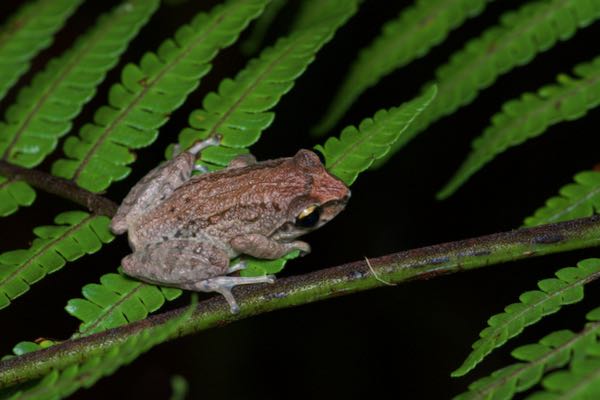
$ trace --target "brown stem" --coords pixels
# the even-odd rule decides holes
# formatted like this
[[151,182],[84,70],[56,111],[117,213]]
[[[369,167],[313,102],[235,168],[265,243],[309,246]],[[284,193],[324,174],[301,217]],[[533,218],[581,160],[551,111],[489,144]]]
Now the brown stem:
[[95,214],[113,217],[119,205],[104,197],[79,187],[73,182],[62,178],[56,177],[45,172],[33,169],[28,169],[14,165],[0,159],[0,173],[9,179],[18,180],[22,180],[34,187],[69,200],[85,207]]
[[[280,279],[271,285],[258,285],[235,288],[235,295],[240,307],[240,314],[230,314],[228,305],[219,295],[200,303],[190,318],[186,320],[172,338],[189,334],[274,310],[313,302],[375,288],[388,283],[395,284],[414,280],[427,279],[442,275],[531,257],[600,245],[600,215],[589,218],[500,233],[426,247],[369,259],[370,266],[364,261],[355,262],[303,275]],[[141,321],[78,339],[74,339],[34,352],[0,362],[0,388],[43,376],[54,368],[62,369],[75,362],[80,362],[105,351],[149,327],[163,324],[179,315],[184,309],[180,309],[153,316]]]

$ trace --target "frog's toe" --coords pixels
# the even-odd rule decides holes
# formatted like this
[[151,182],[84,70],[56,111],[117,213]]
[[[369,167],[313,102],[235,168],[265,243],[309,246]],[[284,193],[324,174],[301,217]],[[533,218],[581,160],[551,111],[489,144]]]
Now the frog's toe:
[[207,279],[199,282],[194,285],[196,290],[206,292],[217,292],[224,296],[230,307],[231,312],[235,314],[235,313],[239,312],[239,308],[231,290],[234,287],[239,285],[261,283],[273,283],[276,278],[272,275],[268,275],[266,276],[247,277],[221,276]]
[[294,241],[293,244],[293,248],[294,250],[298,250],[300,251],[300,255],[303,256],[308,254],[311,252],[311,248],[309,244],[307,242],[301,241]]
[[246,269],[247,265],[248,264],[244,261],[239,261],[239,262],[229,267],[227,274],[228,274]]

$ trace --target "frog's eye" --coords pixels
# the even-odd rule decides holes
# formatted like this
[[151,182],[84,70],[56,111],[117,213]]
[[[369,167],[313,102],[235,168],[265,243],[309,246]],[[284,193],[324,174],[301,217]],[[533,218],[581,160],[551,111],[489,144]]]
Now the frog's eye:
[[320,214],[320,208],[316,205],[311,205],[299,213],[297,217],[295,222],[296,226],[306,228],[310,228],[315,226],[319,222]]

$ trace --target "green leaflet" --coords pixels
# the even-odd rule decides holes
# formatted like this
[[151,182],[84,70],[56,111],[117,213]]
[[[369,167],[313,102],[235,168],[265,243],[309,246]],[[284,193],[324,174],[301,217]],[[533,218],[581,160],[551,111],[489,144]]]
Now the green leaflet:
[[189,384],[183,376],[179,375],[175,375],[171,377],[170,383],[172,391],[171,395],[170,400],[185,400],[189,395]]
[[189,308],[178,317],[161,325],[151,327],[131,336],[124,342],[113,344],[99,354],[94,355],[87,359],[82,360],[78,363],[72,364],[61,370],[53,370],[34,386],[16,394],[9,399],[13,400],[36,399],[34,400],[58,399],[66,397],[83,387],[88,388],[103,377],[110,375],[122,366],[131,362],[140,355],[173,336],[183,322],[189,318],[196,306],[197,302],[195,295]]
[[65,308],[67,312],[82,321],[78,333],[75,337],[96,333],[132,322],[145,319],[149,313],[157,310],[168,300],[172,300],[180,296],[183,291],[175,288],[162,288],[130,278],[120,273],[110,273],[103,275],[100,279],[100,284],[88,284],[83,287],[82,292],[85,299],[78,298],[69,300]]
[[578,65],[574,69],[574,75],[579,79],[574,79],[566,75],[559,75],[557,85],[550,85],[542,87],[536,94],[524,93],[519,100],[512,100],[502,105],[502,111],[492,117],[492,124],[486,129],[482,135],[473,141],[471,153],[445,187],[438,193],[438,197],[443,199],[454,193],[458,188],[487,163],[499,154],[510,147],[518,145],[531,138],[541,135],[551,126],[564,121],[577,119],[582,117],[591,109],[600,105],[600,56],[590,62]]
[[303,0],[297,12],[292,27],[292,31],[308,29],[317,24],[325,23],[326,24],[335,24],[339,16],[340,11],[350,6],[354,9],[353,14],[356,10],[356,8],[362,0],[353,0],[349,1],[345,0]]
[[461,25],[466,19],[474,17],[481,13],[491,0],[418,0],[416,4],[403,10],[396,18],[389,21],[382,26],[380,35],[372,41],[370,45],[360,50],[358,57],[351,66],[322,120],[314,129],[315,133],[320,135],[330,131],[360,95],[367,89],[375,85],[385,76],[394,71],[427,54],[431,48],[442,42],[452,30]]
[[29,68],[30,60],[42,50],[52,43],[54,34],[62,27],[64,23],[80,4],[83,0],[38,0],[26,4],[17,11],[0,30],[0,101],[8,91]]
[[77,40],[73,47],[62,55],[49,61],[45,69],[34,77],[30,86],[22,88],[18,94],[16,103],[9,107],[5,115],[5,121],[0,123],[0,152],[1,158],[11,163],[31,168],[41,163],[45,157],[55,149],[59,138],[71,130],[71,122],[79,113],[83,105],[92,98],[98,85],[103,81],[107,71],[115,65],[131,40],[158,6],[158,0],[131,0],[114,8],[112,12],[101,16],[95,26]]
[[541,0],[526,4],[516,11],[506,13],[500,17],[500,24],[487,30],[479,37],[471,40],[461,50],[450,57],[450,61],[438,69],[436,73],[439,93],[427,112],[416,119],[409,130],[394,145],[388,156],[374,164],[373,168],[380,166],[415,136],[437,120],[472,102],[482,89],[489,87],[500,76],[519,66],[529,63],[537,54],[550,49],[560,40],[569,40],[579,29],[589,25],[600,17],[600,0]]
[[79,186],[95,192],[103,190],[113,181],[123,179],[131,171],[127,165],[133,162],[134,156],[130,150],[147,146],[156,139],[159,129],[169,118],[172,111],[178,108],[198,85],[200,80],[210,69],[210,62],[220,49],[233,43],[241,31],[248,25],[249,21],[259,15],[268,0],[231,0],[215,7],[210,13],[202,13],[196,16],[191,23],[178,29],[173,39],[165,40],[156,53],[146,53],[142,58],[139,65],[129,64],[124,67],[121,76],[121,82],[111,86],[107,105],[98,109],[94,117],[94,123],[83,125],[79,136],[70,136],[65,142],[64,151],[68,158],[58,160],[52,167],[53,174],[76,181]]
[[18,207],[23,206],[29,206],[34,202],[36,195],[35,191],[25,182],[17,180],[8,179],[0,175],[0,217],[7,216],[17,211]]
[[569,184],[561,188],[559,192],[560,196],[553,197],[547,200],[545,206],[537,210],[533,216],[526,218],[524,222],[525,226],[533,226],[591,216],[600,210],[600,172],[594,171],[583,171],[574,176],[575,183]]
[[398,107],[379,111],[371,118],[364,119],[357,128],[351,125],[343,130],[339,139],[334,137],[329,138],[323,146],[315,146],[325,157],[327,170],[338,177],[348,185],[352,184],[360,172],[364,171],[369,168],[374,161],[386,155],[390,148],[403,134],[418,115],[423,112],[434,99],[438,89],[433,85],[419,97]]
[[515,393],[526,391],[540,382],[546,372],[552,370],[563,367],[571,361],[579,360],[586,355],[587,349],[597,345],[600,328],[599,318],[591,318],[593,313],[588,313],[588,319],[593,323],[588,323],[584,330],[576,334],[568,330],[562,330],[554,332],[541,339],[538,343],[522,346],[514,350],[511,354],[517,359],[524,362],[511,365],[498,370],[489,375],[476,381],[469,385],[469,390],[453,399],[458,400],[505,399],[511,399]]
[[600,259],[586,259],[578,263],[576,268],[571,267],[562,269],[556,272],[557,278],[547,279],[538,282],[538,287],[542,290],[529,291],[522,294],[519,298],[520,302],[512,304],[506,307],[504,312],[493,316],[488,321],[489,326],[480,333],[481,338],[472,345],[473,349],[461,367],[452,373],[453,377],[463,376],[475,367],[485,357],[491,353],[494,349],[503,345],[510,339],[520,334],[524,328],[540,321],[544,316],[558,312],[563,305],[573,304],[583,299],[584,285],[600,277]]
[[[596,336],[595,341],[592,339],[588,345],[579,351],[579,357],[572,359],[568,370],[562,370],[554,372],[545,377],[542,382],[545,391],[535,392],[526,399],[537,400],[564,399],[597,399],[600,395],[600,347]],[[588,316],[591,314],[600,314],[600,308],[592,311]],[[585,353],[586,357],[582,357],[580,353]]]
[[244,53],[248,55],[255,54],[263,44],[266,34],[283,7],[287,4],[287,0],[272,0],[260,17],[256,20],[248,37],[245,41],[241,43],[241,48]]
[[240,273],[241,276],[263,276],[271,274],[275,274],[282,271],[287,261],[299,257],[299,251],[294,251],[278,259],[274,260],[257,259],[250,257],[245,257],[244,260],[246,261],[247,265],[246,269],[242,270]]
[[13,348],[13,354],[6,355],[1,358],[0,357],[0,361],[31,352],[43,349],[51,346],[57,343],[59,343],[49,339],[43,339],[38,342],[24,341],[19,342]]
[[73,261],[87,254],[95,253],[101,248],[102,244],[112,241],[113,237],[108,228],[110,220],[106,217],[93,215],[80,211],[72,211],[59,214],[54,220],[57,225],[36,227],[33,232],[39,237],[34,240],[30,248],[26,249],[10,251],[0,254],[0,309],[8,306],[12,300],[27,292],[32,284],[63,267],[67,261]]
[[[295,81],[305,70],[321,47],[331,39],[336,29],[342,25],[357,9],[357,2],[344,0],[343,7],[339,7],[320,21],[315,19],[314,24],[295,31],[287,37],[281,39],[272,47],[265,49],[258,58],[250,61],[247,65],[233,80],[224,79],[219,86],[218,93],[211,92],[203,99],[203,109],[194,111],[190,116],[189,121],[191,128],[184,129],[179,136],[179,143],[182,148],[187,148],[200,139],[219,134],[222,138],[219,146],[209,147],[202,152],[201,159],[211,169],[226,166],[232,158],[242,153],[247,153],[246,148],[258,141],[263,130],[271,124],[275,113],[269,112],[293,86]],[[320,4],[338,4],[340,0],[326,0]],[[168,148],[167,155],[172,154],[172,149]]]

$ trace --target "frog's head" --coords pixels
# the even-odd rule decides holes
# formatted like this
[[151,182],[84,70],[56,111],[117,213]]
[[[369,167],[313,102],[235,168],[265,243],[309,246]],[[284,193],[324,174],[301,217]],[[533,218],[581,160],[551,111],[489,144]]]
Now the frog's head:
[[290,203],[288,209],[288,222],[275,233],[276,240],[291,240],[320,227],[327,223],[343,210],[351,195],[350,189],[339,179],[330,174],[325,168],[316,154],[309,150],[302,149],[298,151],[292,160],[296,168],[308,177],[309,186],[306,192],[294,198]]

